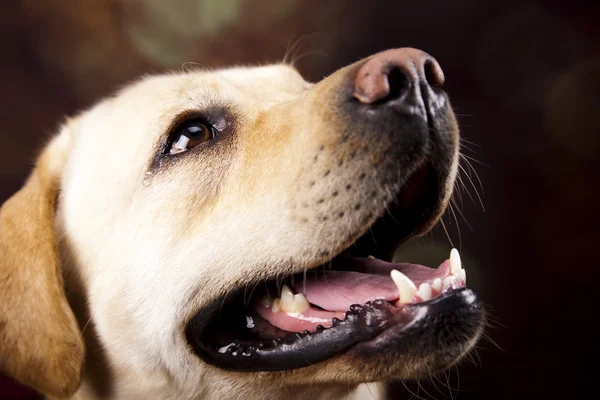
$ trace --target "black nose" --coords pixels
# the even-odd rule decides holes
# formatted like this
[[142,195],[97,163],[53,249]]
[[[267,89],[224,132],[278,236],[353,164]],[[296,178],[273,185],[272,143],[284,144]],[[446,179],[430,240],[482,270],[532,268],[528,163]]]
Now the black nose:
[[436,93],[432,87],[444,84],[444,74],[438,62],[428,54],[420,50],[411,48],[401,48],[381,52],[371,57],[358,69],[354,81],[353,97],[364,104],[385,107],[392,107],[400,113],[408,115],[419,115],[426,119],[428,111],[432,114],[444,105],[445,99],[443,95]]

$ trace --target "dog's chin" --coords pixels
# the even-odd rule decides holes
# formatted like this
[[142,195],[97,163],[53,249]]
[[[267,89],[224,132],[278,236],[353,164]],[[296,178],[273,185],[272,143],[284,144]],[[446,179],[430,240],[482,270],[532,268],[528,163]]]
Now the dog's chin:
[[362,342],[353,347],[347,354],[351,362],[355,363],[355,375],[361,377],[364,382],[394,379],[409,379],[425,377],[448,368],[458,362],[476,343],[481,333],[484,318],[483,311],[475,293],[466,287],[449,291],[430,301],[405,306],[402,312],[386,304],[391,321],[391,326],[380,333],[373,339]]
[[186,337],[197,355],[206,362],[224,370],[246,372],[295,370],[329,360],[348,360],[348,375],[357,376],[364,382],[395,378],[419,377],[451,366],[470,349],[480,333],[484,315],[476,294],[466,287],[465,273],[455,252],[437,268],[390,261],[399,244],[430,229],[440,216],[447,200],[433,164],[424,163],[407,181],[387,207],[387,212],[364,226],[357,227],[358,239],[349,245],[339,249],[336,256],[299,274],[284,277],[275,276],[249,292],[246,287],[235,288],[225,297],[216,299],[193,317],[186,327]]

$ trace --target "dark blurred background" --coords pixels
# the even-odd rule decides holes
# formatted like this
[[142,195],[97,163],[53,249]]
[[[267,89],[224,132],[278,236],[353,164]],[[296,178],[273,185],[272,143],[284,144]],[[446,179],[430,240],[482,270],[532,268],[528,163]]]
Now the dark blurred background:
[[[207,67],[280,61],[291,47],[299,69],[310,80],[316,81],[340,67],[383,49],[406,46],[419,47],[436,57],[446,73],[446,86],[462,127],[464,151],[473,168],[463,161],[462,179],[466,187],[452,214],[443,217],[449,237],[440,226],[425,240],[418,240],[404,248],[402,259],[437,265],[453,245],[460,248],[470,284],[491,310],[492,324],[473,358],[436,379],[393,384],[393,398],[457,399],[583,398],[583,388],[592,375],[593,355],[597,355],[593,283],[600,278],[593,249],[600,245],[598,200],[600,133],[597,117],[600,112],[600,14],[595,2],[451,0],[378,1],[320,0],[107,0],[101,1],[7,0],[0,15],[0,147],[5,149],[0,160],[0,202],[6,199],[22,185],[37,151],[66,115],[79,111],[143,74],[182,69],[184,61]],[[36,397],[1,376],[0,398],[21,399]]]

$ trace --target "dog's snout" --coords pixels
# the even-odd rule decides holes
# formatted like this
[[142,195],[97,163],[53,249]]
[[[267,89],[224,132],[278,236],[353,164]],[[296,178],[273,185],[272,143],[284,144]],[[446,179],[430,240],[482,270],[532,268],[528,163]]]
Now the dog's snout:
[[354,79],[353,97],[363,104],[384,107],[392,107],[399,112],[408,115],[416,114],[426,118],[427,109],[433,113],[444,105],[443,97],[433,90],[431,86],[441,86],[444,82],[444,74],[438,62],[430,55],[420,50],[411,48],[401,48],[385,51],[374,55],[359,67]]

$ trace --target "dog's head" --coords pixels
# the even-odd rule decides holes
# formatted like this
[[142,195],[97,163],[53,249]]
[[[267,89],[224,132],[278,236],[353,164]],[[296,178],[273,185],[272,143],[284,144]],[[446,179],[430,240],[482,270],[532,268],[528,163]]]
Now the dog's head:
[[333,387],[391,379],[423,376],[451,366],[469,350],[479,335],[483,314],[474,293],[464,287],[464,274],[456,254],[436,269],[388,262],[398,244],[430,230],[443,212],[453,189],[458,157],[458,128],[446,95],[440,88],[444,74],[433,57],[414,49],[398,49],[380,53],[342,69],[316,84],[306,83],[294,68],[284,65],[205,71],[150,77],[128,87],[69,122],[45,150],[25,187],[3,206],[0,225],[0,344],[0,367],[26,383],[53,395],[67,395],[76,389],[83,357],[82,337],[63,290],[63,275],[73,309],[85,302],[85,312],[76,312],[81,328],[90,322],[113,375],[124,379],[112,383],[124,394],[140,388],[188,397],[225,391],[249,394],[316,383]]

